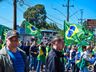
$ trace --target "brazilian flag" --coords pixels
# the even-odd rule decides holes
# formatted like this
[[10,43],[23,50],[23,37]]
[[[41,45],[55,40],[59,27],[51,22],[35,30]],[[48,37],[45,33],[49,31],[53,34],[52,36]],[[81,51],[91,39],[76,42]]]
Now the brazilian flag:
[[85,46],[89,45],[89,41],[90,43],[94,38],[93,37],[93,33],[87,29],[83,26],[82,27],[83,33],[82,34],[78,34],[80,35],[78,36],[80,41],[79,45],[87,45]]
[[83,45],[88,45],[89,43],[87,42],[90,42],[93,38],[93,33],[87,29],[83,26],[79,24],[74,24],[64,21],[64,27],[65,25],[64,29],[65,27],[64,32],[65,32],[64,35],[65,44],[68,45],[73,44],[77,44],[82,46]]
[[82,33],[80,37],[84,40],[84,39],[88,40],[92,40],[93,38],[93,33],[87,29],[83,27],[84,34],[83,32],[83,35]]
[[64,31],[65,29],[64,33],[65,31],[64,35],[65,33],[64,38],[65,38],[64,41],[65,39],[65,44],[68,45],[72,44],[76,44],[80,42],[79,37],[84,31],[82,30],[82,26],[75,24],[74,24],[64,21],[64,27],[65,25],[64,29],[65,27]]
[[72,35],[73,37],[76,33],[80,32],[79,31],[75,24],[71,25],[70,25],[66,31],[65,33],[65,37],[68,39],[72,39]]
[[25,21],[25,30],[26,34],[32,35],[33,36],[37,36],[37,37],[41,35],[41,34],[40,30],[36,28],[36,27],[29,23],[30,22]]

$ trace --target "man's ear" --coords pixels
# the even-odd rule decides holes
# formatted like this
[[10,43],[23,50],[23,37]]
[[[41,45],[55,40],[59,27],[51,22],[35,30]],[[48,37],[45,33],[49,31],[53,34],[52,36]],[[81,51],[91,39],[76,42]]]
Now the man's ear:
[[8,40],[10,39],[6,39],[6,43]]

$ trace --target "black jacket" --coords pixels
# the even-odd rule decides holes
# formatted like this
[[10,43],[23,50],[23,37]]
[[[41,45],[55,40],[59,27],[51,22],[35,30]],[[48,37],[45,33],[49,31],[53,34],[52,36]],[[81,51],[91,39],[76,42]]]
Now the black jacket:
[[[32,56],[35,57],[37,57],[39,52],[38,53],[39,49],[37,48],[38,47],[34,45],[30,47],[30,51]],[[35,53],[34,54],[34,52],[35,52]]]
[[44,72],[64,72],[64,56],[61,52],[57,51],[54,49],[52,49],[49,53],[49,54],[46,60],[46,66],[45,70],[47,70]]

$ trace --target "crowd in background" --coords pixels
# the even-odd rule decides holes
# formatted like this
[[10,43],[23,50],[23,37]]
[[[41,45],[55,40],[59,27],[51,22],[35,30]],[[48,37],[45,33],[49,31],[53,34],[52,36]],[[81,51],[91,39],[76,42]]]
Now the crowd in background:
[[[91,45],[84,46],[84,44],[81,48],[81,50],[78,49],[80,49],[78,45],[71,45],[67,46],[64,46],[66,47],[62,50],[62,54],[64,54],[64,71],[67,72],[71,72],[69,71],[76,72],[95,72],[96,70],[96,47]],[[34,38],[31,43],[29,41],[24,44],[22,41],[21,44],[20,48],[22,48],[26,53],[28,57],[29,61],[29,68],[31,71],[35,70],[33,71],[39,72],[44,70],[45,68],[44,69],[46,59],[48,55],[48,54],[52,48],[52,46],[50,42],[47,42],[46,45],[43,41],[39,44],[37,44],[37,39]]]
[[[45,38],[47,39],[45,40],[41,40],[39,44],[38,42],[38,38],[32,38],[31,41],[27,41],[25,42],[21,41],[19,45],[19,43],[18,35],[16,31],[10,31],[7,33],[6,42],[6,46],[0,50],[0,72],[13,72],[13,69],[11,69],[10,64],[12,64],[12,63],[8,63],[6,62],[13,61],[13,66],[16,71],[17,72],[20,70],[22,71],[20,72],[35,72],[33,71],[40,72],[96,72],[96,46],[90,45],[92,44],[86,45],[81,46],[79,45],[71,45],[65,46],[64,41],[64,39],[59,37],[55,38],[54,38],[51,40],[47,40],[49,38]],[[27,57],[25,56],[27,55]],[[28,59],[28,63],[27,61]],[[19,49],[18,47],[19,46]],[[20,50],[21,49],[23,50]],[[26,55],[25,54],[26,52]],[[17,58],[14,58],[15,57]],[[9,61],[8,60],[9,58]],[[21,68],[18,68],[19,67]]]
[[21,41],[20,46],[20,48],[26,52],[28,60],[29,60],[29,68],[32,72],[33,70],[39,72],[41,71],[39,70],[43,71],[44,70],[43,66],[44,68],[46,57],[47,57],[49,52],[51,49],[51,43],[50,42],[45,44],[43,41],[39,44],[37,43],[37,39],[35,38],[33,38],[30,43],[29,41],[28,41],[24,43],[25,42]]

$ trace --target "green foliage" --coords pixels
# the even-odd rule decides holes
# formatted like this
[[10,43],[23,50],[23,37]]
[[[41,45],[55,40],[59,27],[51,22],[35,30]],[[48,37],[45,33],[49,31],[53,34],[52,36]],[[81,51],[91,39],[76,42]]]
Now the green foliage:
[[58,32],[60,36],[64,37],[64,30],[59,30]]
[[47,25],[46,29],[57,30],[55,31],[61,30],[60,27],[59,29],[56,23],[46,23],[46,27]]
[[25,28],[25,21],[26,20],[22,21],[21,26],[23,28]]
[[[27,21],[31,24],[38,28],[39,29],[49,29],[56,30],[56,31],[60,30],[56,24],[57,23],[47,23],[46,20],[46,11],[44,5],[40,4],[37,4],[37,5],[30,7],[25,11],[23,15],[25,19]],[[25,21],[23,21],[21,25],[21,27],[25,28],[25,22],[24,24]]]
[[33,25],[34,25],[38,28],[45,27],[46,25],[46,20],[45,22],[46,18],[46,11],[44,5],[40,4],[38,4],[32,7],[29,7],[24,13],[24,17],[26,20],[27,21],[31,23],[33,23]]
[[0,25],[0,35],[3,42],[4,43],[0,45],[4,45],[6,40],[6,34],[8,30],[9,30],[11,29],[3,25]]

